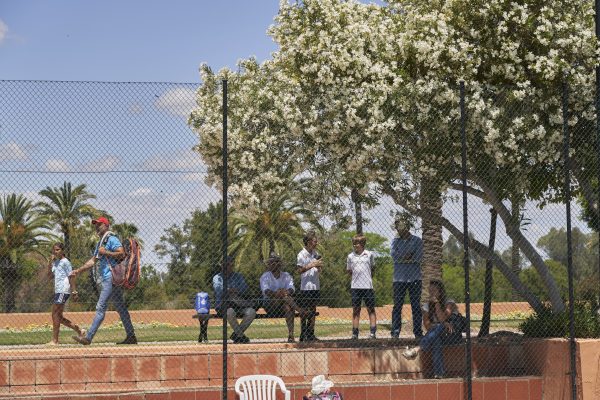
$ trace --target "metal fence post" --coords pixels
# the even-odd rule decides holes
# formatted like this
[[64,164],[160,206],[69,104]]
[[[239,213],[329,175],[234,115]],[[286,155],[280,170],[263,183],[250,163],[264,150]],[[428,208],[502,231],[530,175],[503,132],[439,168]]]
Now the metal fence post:
[[573,276],[572,253],[571,216],[571,208],[570,204],[571,200],[570,179],[570,141],[568,125],[569,112],[568,111],[568,94],[569,96],[568,84],[565,77],[562,87],[562,105],[563,127],[563,149],[564,169],[565,179],[564,184],[566,213],[567,235],[567,260],[568,282],[569,310],[570,360],[570,370],[572,397],[573,400],[577,400],[576,373],[576,351],[574,321],[574,297]]
[[464,81],[460,81],[460,108],[461,156],[462,190],[463,219],[464,251],[463,258],[464,276],[465,316],[467,321],[466,336],[466,363],[467,397],[468,400],[472,400],[472,381],[471,358],[470,312],[469,257],[468,211],[467,204],[467,155],[466,132],[465,86]]
[[[228,236],[227,223],[228,215],[227,199],[228,195],[227,190],[228,186],[227,165],[228,156],[227,139],[227,80],[222,80],[223,88],[223,116],[222,161],[223,167],[222,178],[223,190],[222,197],[223,207],[221,232],[222,238],[222,262],[223,292],[222,304],[227,304],[228,292],[228,277],[226,271],[227,267],[228,245]],[[225,311],[222,316],[222,324],[223,362],[223,377],[222,396],[223,400],[227,400],[227,390],[228,386],[227,377],[227,340],[228,336],[227,325],[227,312]]]

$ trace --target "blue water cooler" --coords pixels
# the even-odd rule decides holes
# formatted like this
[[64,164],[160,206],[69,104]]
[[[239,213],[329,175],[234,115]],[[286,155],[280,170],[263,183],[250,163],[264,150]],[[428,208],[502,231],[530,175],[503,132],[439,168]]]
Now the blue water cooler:
[[210,313],[210,298],[208,293],[204,292],[199,292],[196,294],[195,301],[195,310],[196,310],[198,314],[206,314]]

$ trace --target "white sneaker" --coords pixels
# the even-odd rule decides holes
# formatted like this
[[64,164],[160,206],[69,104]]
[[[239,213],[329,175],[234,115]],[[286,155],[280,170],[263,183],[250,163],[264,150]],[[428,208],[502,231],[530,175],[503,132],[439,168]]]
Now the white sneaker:
[[417,356],[419,348],[417,347],[413,347],[415,348],[408,348],[402,353],[405,358],[409,359],[413,359]]

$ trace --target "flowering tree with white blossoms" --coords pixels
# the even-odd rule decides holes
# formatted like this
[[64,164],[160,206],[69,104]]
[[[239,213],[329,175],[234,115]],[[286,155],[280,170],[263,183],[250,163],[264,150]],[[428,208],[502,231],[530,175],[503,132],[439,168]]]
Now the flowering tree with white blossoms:
[[[573,114],[569,123],[579,135],[589,134],[589,122],[593,120],[593,73],[596,62],[597,45],[594,37],[592,4],[572,0],[530,1],[525,4],[496,1],[460,1],[402,3],[405,30],[401,34],[414,40],[406,40],[409,65],[419,69],[417,75],[432,81],[446,79],[453,81],[464,80],[468,88],[469,181],[475,186],[470,191],[491,204],[503,220],[508,234],[540,274],[555,310],[564,309],[557,287],[542,258],[521,232],[518,221],[503,202],[516,196],[525,199],[548,201],[559,199],[562,188],[562,132],[561,85],[565,78],[578,94],[571,99]],[[583,154],[582,147],[589,147],[589,141],[574,137],[573,160],[590,160],[589,153]],[[580,187],[588,186],[590,177],[576,172]]]
[[[365,182],[378,184],[400,204],[423,217],[425,247],[432,256],[424,258],[425,279],[438,275],[441,262],[441,193],[458,173],[456,156],[460,154],[457,125],[452,123],[458,118],[458,99],[456,87],[442,81],[437,76],[429,81],[404,79],[416,70],[414,57],[399,58],[398,54],[408,53],[413,43],[409,35],[400,36],[405,22],[388,9],[351,2],[327,1],[323,2],[307,1],[300,6],[283,4],[272,34],[281,47],[276,59],[289,76],[293,76],[303,89],[306,109],[319,110],[311,118],[293,122],[302,126],[308,141],[320,145],[312,151],[327,156],[316,175],[324,176],[338,166],[352,173],[345,176],[346,187],[352,187],[354,178],[359,177]],[[501,269],[521,294],[533,304],[540,304],[502,262]],[[461,232],[452,226],[453,235]],[[359,117],[347,120],[348,115]]]
[[[596,48],[591,5],[573,0],[532,1],[522,4],[492,0],[412,1],[394,2],[387,8],[350,1],[308,0],[298,4],[282,3],[271,34],[281,47],[273,59],[260,66],[253,61],[243,62],[239,74],[224,70],[215,75],[206,66],[201,69],[203,84],[198,93],[198,106],[189,120],[200,136],[199,150],[217,187],[221,171],[221,95],[218,85],[222,78],[230,78],[230,178],[233,202],[262,208],[271,195],[289,187],[289,183],[300,176],[311,177],[322,203],[359,187],[363,196],[375,199],[384,193],[431,225],[428,236],[441,238],[441,225],[462,241],[463,233],[440,214],[443,195],[450,188],[456,188],[460,175],[459,101],[458,81],[466,81],[467,95],[470,193],[490,203],[500,215],[514,244],[520,248],[541,276],[555,311],[564,309],[555,281],[534,246],[524,237],[514,212],[505,204],[507,200],[555,201],[560,198],[562,185],[560,88],[564,75],[579,94],[571,99],[575,112],[569,122],[583,136],[594,117],[590,104]],[[521,296],[537,310],[542,304],[499,257],[474,238],[470,245],[482,256],[492,260]],[[594,205],[592,182],[584,173],[593,154],[576,139],[573,155],[578,190]]]

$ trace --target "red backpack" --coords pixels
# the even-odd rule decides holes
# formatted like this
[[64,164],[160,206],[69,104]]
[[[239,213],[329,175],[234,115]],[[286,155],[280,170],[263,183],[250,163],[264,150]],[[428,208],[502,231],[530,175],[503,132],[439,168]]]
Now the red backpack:
[[113,267],[111,265],[112,279],[113,285],[122,287],[126,289],[132,289],[136,286],[140,279],[141,271],[141,253],[139,244],[135,238],[129,238],[124,240],[122,244],[125,252],[125,257],[121,260]]

